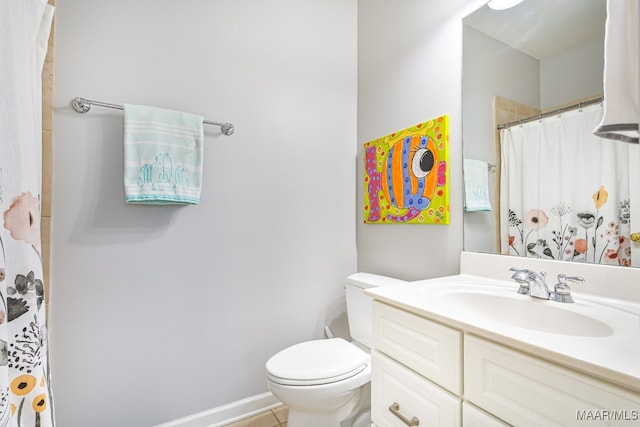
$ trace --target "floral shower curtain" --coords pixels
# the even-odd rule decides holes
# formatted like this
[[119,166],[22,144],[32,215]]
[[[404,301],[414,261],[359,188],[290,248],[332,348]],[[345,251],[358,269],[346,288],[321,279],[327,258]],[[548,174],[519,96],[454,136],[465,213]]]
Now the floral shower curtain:
[[519,256],[627,266],[631,265],[629,183],[629,145],[593,136],[592,131],[602,117],[602,105],[595,105],[507,129],[501,130],[501,231],[502,253]]
[[2,225],[0,229],[0,427],[48,427],[54,425],[47,357],[47,338],[41,255],[40,226],[41,150],[41,76],[54,9],[43,0],[1,0],[0,5],[0,208]]

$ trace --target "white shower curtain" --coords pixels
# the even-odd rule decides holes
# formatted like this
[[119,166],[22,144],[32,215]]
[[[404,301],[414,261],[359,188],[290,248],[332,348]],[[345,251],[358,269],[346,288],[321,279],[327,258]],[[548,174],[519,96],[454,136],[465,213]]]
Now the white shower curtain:
[[0,210],[3,214],[0,235],[0,427],[49,427],[54,425],[48,368],[47,341],[40,234],[41,162],[41,76],[54,9],[42,0],[1,0],[0,5]]
[[602,105],[594,105],[589,107],[502,130],[501,135],[501,231],[502,253],[519,256],[629,266],[631,263],[630,235],[629,174],[628,145],[594,136],[591,132],[603,116]]

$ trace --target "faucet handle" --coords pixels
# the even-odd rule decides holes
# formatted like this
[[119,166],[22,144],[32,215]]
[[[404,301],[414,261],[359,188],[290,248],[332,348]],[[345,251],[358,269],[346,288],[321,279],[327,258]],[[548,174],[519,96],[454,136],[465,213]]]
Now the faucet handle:
[[567,282],[568,281],[581,284],[585,282],[585,278],[578,276],[567,276],[563,274],[557,274],[558,283],[554,287],[554,292],[550,295],[550,299],[556,301],[566,303],[573,303],[574,300],[571,294],[571,290]]
[[578,276],[568,276],[561,274],[558,275],[558,280],[560,281],[564,280],[565,285],[567,280],[568,281],[575,283],[583,284],[585,281],[584,277]]
[[526,279],[533,273],[531,270],[524,268],[520,269],[520,268],[511,267],[509,270],[513,272],[515,272],[514,273],[511,278],[515,280]]
[[513,267],[508,270],[515,272],[511,278],[517,282],[520,285],[518,291],[519,294],[528,295],[530,291],[530,286],[529,282],[532,272],[527,269],[520,269]]

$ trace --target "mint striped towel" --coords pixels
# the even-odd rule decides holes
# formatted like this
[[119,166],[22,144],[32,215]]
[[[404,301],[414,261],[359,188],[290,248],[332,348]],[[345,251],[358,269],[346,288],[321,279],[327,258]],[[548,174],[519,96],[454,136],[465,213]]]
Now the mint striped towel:
[[153,107],[124,104],[124,181],[125,199],[126,203],[147,204],[198,204],[200,199],[202,179],[203,151],[203,117],[192,114]]

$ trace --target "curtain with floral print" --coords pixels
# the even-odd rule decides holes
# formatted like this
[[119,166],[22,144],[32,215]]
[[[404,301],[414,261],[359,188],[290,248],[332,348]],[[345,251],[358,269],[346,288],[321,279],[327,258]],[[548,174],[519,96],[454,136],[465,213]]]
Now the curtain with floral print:
[[594,105],[537,121],[501,130],[501,235],[502,253],[517,256],[627,266],[631,266],[629,182],[629,145],[593,136],[592,132],[603,115],[602,105]]
[[40,235],[41,146],[41,76],[54,9],[43,0],[1,0],[0,5],[0,206],[2,225],[0,229],[0,427],[50,427],[54,425],[47,355],[47,337]]

